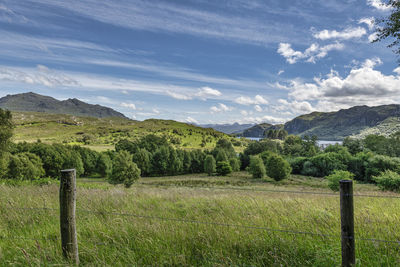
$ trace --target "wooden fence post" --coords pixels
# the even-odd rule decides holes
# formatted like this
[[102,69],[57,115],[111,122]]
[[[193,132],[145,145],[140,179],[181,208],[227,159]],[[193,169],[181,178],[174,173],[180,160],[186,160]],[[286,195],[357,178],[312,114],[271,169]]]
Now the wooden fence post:
[[77,242],[76,223],[75,219],[76,201],[76,169],[69,169],[61,171],[60,190],[59,196],[60,200],[60,219],[61,241],[63,254],[65,258],[77,265],[79,264],[78,246]]
[[347,267],[355,265],[355,247],[354,224],[354,214],[353,191],[353,180],[340,180],[340,199],[341,221],[341,237],[342,259],[342,266]]

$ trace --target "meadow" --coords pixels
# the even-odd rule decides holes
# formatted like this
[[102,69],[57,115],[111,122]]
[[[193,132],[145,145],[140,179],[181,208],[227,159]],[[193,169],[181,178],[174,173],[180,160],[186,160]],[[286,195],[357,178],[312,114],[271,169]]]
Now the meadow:
[[[100,178],[83,178],[78,180],[77,201],[77,229],[81,266],[190,266],[340,266],[340,234],[339,196],[328,189],[326,179],[292,175],[289,179],[280,181],[253,179],[245,172],[237,172],[225,177],[209,177],[205,174],[165,177],[142,178],[130,188],[110,185]],[[35,266],[69,265],[62,257],[59,238],[58,183],[42,186],[25,185],[21,186],[0,185],[0,265]],[[355,221],[357,266],[398,266],[400,262],[399,244],[361,239],[400,240],[400,235],[398,223],[400,211],[400,199],[392,198],[400,195],[378,191],[375,185],[355,184],[355,194],[382,196],[386,197],[355,197]]]

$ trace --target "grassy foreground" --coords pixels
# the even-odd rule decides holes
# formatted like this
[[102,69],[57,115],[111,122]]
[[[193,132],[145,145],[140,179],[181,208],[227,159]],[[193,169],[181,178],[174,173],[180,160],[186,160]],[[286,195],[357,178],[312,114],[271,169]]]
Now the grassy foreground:
[[[263,190],[273,190],[329,192],[323,180],[296,176],[287,181],[279,183],[254,181],[245,173],[237,173],[225,178],[195,175],[161,178],[144,178],[131,189],[111,186],[99,180],[83,179],[78,182],[77,223],[80,258],[82,265],[95,266],[122,266],[127,265],[142,266],[146,265],[159,266],[340,266],[340,224],[338,196],[268,192]],[[26,186],[18,187],[0,186],[0,238],[0,265],[30,266],[61,264],[66,264],[61,255],[59,235],[58,185],[45,186]],[[355,197],[355,217],[357,241],[357,264],[361,266],[398,266],[400,262],[400,245],[396,244],[358,240],[364,238],[400,240],[399,222],[400,199]],[[325,236],[288,233],[222,225],[208,225],[209,221],[222,224],[263,227],[273,229],[283,229],[329,235]],[[370,185],[355,185],[358,193],[387,195],[380,192]],[[28,207],[51,208],[47,210],[18,209]],[[236,190],[232,189],[255,189],[259,191]],[[183,222],[169,219],[182,219],[187,221]],[[195,188],[189,186],[200,186],[208,188]],[[140,218],[126,214],[145,216]]]

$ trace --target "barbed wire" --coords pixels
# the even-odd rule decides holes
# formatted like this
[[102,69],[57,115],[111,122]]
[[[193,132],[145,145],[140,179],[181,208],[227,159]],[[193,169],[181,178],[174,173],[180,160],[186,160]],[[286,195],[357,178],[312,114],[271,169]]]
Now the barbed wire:
[[[129,213],[109,212],[78,209],[77,208],[77,212],[92,214],[107,215],[119,216],[128,217],[133,217],[141,219],[159,220],[166,221],[170,221],[196,224],[218,226],[236,228],[250,229],[255,230],[260,230],[270,232],[277,232],[290,234],[305,235],[316,236],[331,239],[335,238],[339,240],[340,236],[331,234],[325,234],[306,231],[286,229],[278,229],[266,227],[255,225],[246,225],[223,223],[211,221],[201,221],[190,219],[175,218],[156,216],[152,216]],[[369,238],[357,237],[357,233],[355,236],[356,241],[365,241],[383,243],[388,243],[400,245],[400,240],[387,240],[383,239]],[[57,237],[47,238],[31,238],[19,237],[1,236],[0,234],[0,239],[40,240],[58,240],[61,239]],[[51,208],[29,207],[15,207],[15,209],[24,210],[36,210],[55,211],[59,211],[59,209]],[[98,243],[92,243],[98,245],[107,245],[103,242]]]
[[[200,186],[178,185],[158,185],[143,183],[139,183],[140,185],[144,185],[144,187],[151,187],[156,188],[160,187],[171,188],[197,188],[202,189],[225,190],[233,190],[242,191],[265,192],[280,193],[297,194],[301,194],[322,195],[335,196],[339,197],[340,195],[339,193],[323,192],[304,191],[282,190],[265,189],[249,188],[230,187],[212,186]],[[383,198],[389,198],[400,199],[400,196],[389,196],[381,195],[355,194],[353,192],[352,197],[360,197]],[[138,188],[140,187],[135,187]]]

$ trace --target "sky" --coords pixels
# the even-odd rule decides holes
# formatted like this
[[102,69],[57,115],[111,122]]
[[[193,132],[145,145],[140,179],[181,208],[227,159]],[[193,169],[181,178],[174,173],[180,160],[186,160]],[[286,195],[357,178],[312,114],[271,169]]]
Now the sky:
[[398,57],[387,46],[390,40],[373,43],[375,28],[372,20],[390,15],[390,9],[377,0],[153,0],[149,1],[131,0],[0,0],[0,96],[33,91],[59,99],[77,98],[92,104],[105,105],[123,113],[130,118],[142,121],[149,118],[168,119],[197,124],[222,123],[283,123],[299,115],[316,111],[333,111],[358,105],[400,104],[400,71]]

